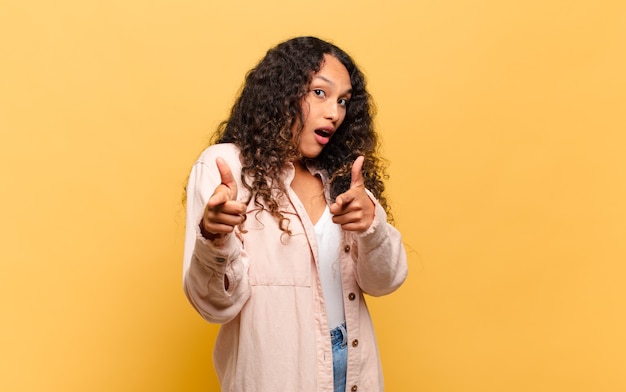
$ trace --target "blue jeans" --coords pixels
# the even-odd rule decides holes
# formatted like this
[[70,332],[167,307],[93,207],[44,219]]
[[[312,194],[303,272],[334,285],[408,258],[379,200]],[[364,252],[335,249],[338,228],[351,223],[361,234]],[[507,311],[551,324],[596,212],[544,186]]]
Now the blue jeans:
[[347,356],[348,353],[346,324],[344,323],[330,331],[333,359],[334,392],[345,392],[346,386]]

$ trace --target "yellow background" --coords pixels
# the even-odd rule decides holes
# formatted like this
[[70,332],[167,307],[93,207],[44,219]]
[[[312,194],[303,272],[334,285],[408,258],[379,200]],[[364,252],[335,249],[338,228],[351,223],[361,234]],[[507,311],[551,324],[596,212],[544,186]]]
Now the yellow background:
[[389,190],[397,224],[409,250],[410,278],[397,294],[369,301],[379,337],[388,391],[491,391],[626,391],[626,153],[626,1],[502,1],[490,0],[294,2],[159,0],[57,1],[3,0],[0,10],[0,391],[217,391],[211,360],[212,344],[217,328],[203,321],[186,302],[181,287],[183,220],[182,191],[189,168],[217,124],[225,118],[245,74],[272,45],[295,35],[310,34],[331,40],[351,53],[367,74],[379,111],[377,120],[390,166]]

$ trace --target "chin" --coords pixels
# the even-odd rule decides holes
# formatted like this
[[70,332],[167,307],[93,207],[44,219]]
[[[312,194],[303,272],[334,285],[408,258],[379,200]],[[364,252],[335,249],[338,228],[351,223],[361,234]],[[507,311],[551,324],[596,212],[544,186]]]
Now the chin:
[[300,150],[299,152],[301,157],[311,159],[313,159],[319,156],[321,153],[323,149],[319,149]]
[[314,152],[307,152],[309,153],[302,152],[301,155],[304,158],[310,159],[314,159],[318,157],[321,153],[321,149],[320,151]]

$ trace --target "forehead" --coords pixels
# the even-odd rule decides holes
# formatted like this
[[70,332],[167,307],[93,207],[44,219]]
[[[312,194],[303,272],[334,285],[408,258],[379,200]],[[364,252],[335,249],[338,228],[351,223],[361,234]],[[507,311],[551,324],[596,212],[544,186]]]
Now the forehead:
[[351,84],[350,77],[346,68],[336,57],[325,54],[322,64],[319,71],[313,75],[312,81],[321,80],[338,88],[347,90],[351,89]]

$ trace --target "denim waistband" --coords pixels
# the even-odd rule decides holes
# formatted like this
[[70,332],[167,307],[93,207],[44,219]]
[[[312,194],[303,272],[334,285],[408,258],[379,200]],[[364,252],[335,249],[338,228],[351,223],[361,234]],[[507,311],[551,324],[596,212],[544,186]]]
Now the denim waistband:
[[335,345],[340,344],[343,348],[347,343],[347,337],[346,324],[345,322],[330,331],[331,341],[331,345]]

